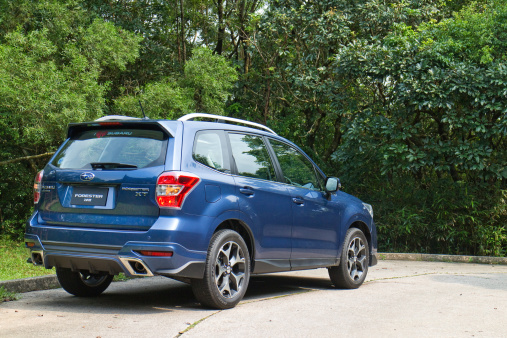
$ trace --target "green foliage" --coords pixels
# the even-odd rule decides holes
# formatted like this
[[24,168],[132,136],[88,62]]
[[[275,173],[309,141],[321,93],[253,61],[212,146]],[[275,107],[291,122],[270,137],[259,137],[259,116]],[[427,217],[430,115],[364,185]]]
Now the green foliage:
[[506,10],[505,1],[493,1],[483,5],[472,5],[441,21],[429,20],[413,28],[403,22],[394,24],[385,37],[363,38],[341,49],[334,63],[335,72],[357,77],[358,92],[361,96],[358,112],[344,134],[342,144],[334,156],[342,171],[345,184],[376,207],[376,217],[379,228],[379,242],[382,250],[505,256],[507,244],[505,191],[507,159],[506,128],[506,39],[500,40],[495,37],[504,35]]
[[24,247],[24,243],[16,240],[11,240],[6,236],[0,235],[0,257],[2,257],[0,264],[0,281],[25,278],[45,275],[50,274],[54,274],[54,269],[45,269],[26,262],[29,256],[29,251]]
[[409,176],[404,176],[384,183],[383,188],[373,191],[364,189],[363,193],[371,200],[377,200],[375,211],[379,235],[382,239],[379,243],[381,251],[394,252],[409,252],[480,255],[489,256],[505,256],[507,252],[507,229],[505,225],[507,221],[507,191],[487,184],[479,184],[469,185],[462,183],[454,183],[447,180],[426,181],[423,187],[418,187],[419,182]]
[[186,62],[183,76],[176,80],[176,76],[166,78],[161,81],[147,84],[144,88],[138,87],[131,93],[115,100],[115,110],[124,114],[130,114],[138,117],[140,113],[139,100],[141,101],[148,117],[153,119],[157,118],[172,119],[177,118],[185,114],[197,111],[206,113],[223,115],[225,105],[235,81],[237,80],[237,75],[235,70],[226,59],[219,55],[213,55],[210,49],[203,48],[196,48],[193,52],[193,56]]
[[[306,150],[328,174],[341,176],[344,187],[374,205],[382,250],[506,255],[505,194],[507,187],[507,52],[507,8],[505,0],[456,1],[432,0],[372,0],[348,1],[328,0],[311,3],[299,0],[256,1],[130,1],[68,0],[18,1],[0,0],[0,161],[53,151],[62,140],[67,123],[94,119],[106,113],[140,116],[139,100],[150,118],[172,119],[194,111],[230,115],[264,123]],[[0,166],[0,232],[19,237],[32,204],[30,183],[36,171],[43,167],[47,158],[38,158]]]
[[4,287],[0,287],[0,303],[9,301],[13,301],[19,299],[19,296],[15,293],[7,291]]
[[[68,67],[58,67],[55,61],[50,57],[57,52],[57,48],[48,38],[47,30],[32,32],[26,35],[19,32],[10,33],[6,37],[7,43],[0,45],[0,94],[3,98],[0,107],[4,126],[15,131],[23,142],[27,142],[38,146],[49,147],[58,143],[62,138],[66,124],[72,121],[90,119],[101,115],[102,98],[105,88],[97,83],[98,73],[96,69],[81,73],[88,63],[76,57]],[[77,73],[82,74],[76,79]]]
[[[94,119],[101,116],[105,103],[104,97],[108,89],[108,81],[102,78],[106,72],[125,68],[127,63],[137,58],[140,38],[129,32],[121,31],[109,23],[99,20],[86,20],[87,16],[73,1],[62,3],[54,1],[42,1],[31,7],[20,7],[23,11],[19,16],[9,17],[6,12],[1,14],[2,34],[0,38],[0,128],[0,160],[51,152],[61,143],[65,136],[65,130],[68,123]],[[4,165],[0,169],[3,179],[0,185],[0,216],[2,232],[21,236],[24,223],[28,216],[32,201],[30,184],[36,172],[43,168],[46,159]],[[13,3],[6,7],[14,11]]]
[[228,62],[225,58],[219,55],[213,55],[211,50],[204,48],[197,48],[193,50],[193,56],[186,62],[184,72],[185,77],[183,82],[185,86],[194,90],[195,106],[196,111],[222,115],[224,110],[226,101],[230,95],[230,91],[233,87],[238,78],[235,70]]
[[506,7],[492,7],[483,8],[479,13],[474,7],[467,8],[453,17],[438,23],[432,22],[422,25],[416,30],[403,24],[395,25],[394,30],[383,39],[369,43],[365,41],[342,49],[336,60],[337,72],[352,72],[361,78],[361,86],[373,88],[373,99],[369,101],[359,119],[367,130],[366,136],[352,130],[349,134],[354,142],[359,138],[371,138],[367,143],[374,145],[380,152],[376,160],[382,163],[382,172],[411,172],[417,175],[448,175],[456,182],[460,180],[496,180],[506,178],[507,156],[507,129],[505,91],[507,68],[504,62],[507,40],[493,42],[493,37],[502,34]]
[[152,119],[174,119],[188,113],[194,112],[193,107],[195,105],[193,97],[194,91],[190,88],[181,88],[176,81],[170,78],[161,81],[147,84],[143,89],[137,88],[136,92],[132,94],[123,96],[115,100],[115,112],[119,114],[133,116],[143,116],[139,104],[140,100],[147,116]]
[[56,12],[60,15],[53,18],[42,18],[39,23],[43,27],[25,32],[19,29],[5,34],[4,43],[0,44],[0,94],[2,98],[0,105],[0,112],[4,126],[14,131],[25,142],[33,145],[47,148],[56,146],[61,141],[66,126],[69,122],[73,122],[93,119],[101,115],[104,104],[104,96],[108,85],[97,83],[102,69],[124,69],[127,62],[132,61],[137,57],[139,38],[128,32],[120,32],[112,24],[96,19],[87,27],[66,25],[72,18],[71,14],[78,16],[79,12],[67,11],[66,20],[59,21],[66,9],[65,5],[58,5],[53,2],[47,2],[47,7],[37,6],[35,12],[48,8],[49,14]]
[[138,46],[143,37],[133,35],[132,33],[119,29],[112,24],[96,18],[87,29],[83,37],[83,41],[81,49],[87,55],[89,60],[93,60],[103,68],[111,68],[121,70],[125,70],[128,63],[133,61],[138,56],[139,50]]

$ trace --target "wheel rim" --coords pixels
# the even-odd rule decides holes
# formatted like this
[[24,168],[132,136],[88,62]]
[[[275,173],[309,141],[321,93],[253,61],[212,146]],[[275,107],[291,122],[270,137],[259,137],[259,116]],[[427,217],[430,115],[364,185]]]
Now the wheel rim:
[[348,260],[347,265],[350,278],[355,281],[360,280],[367,268],[366,264],[367,260],[366,251],[366,246],[363,240],[359,237],[355,237],[349,242],[348,253]]
[[225,298],[233,298],[243,289],[245,278],[245,259],[243,251],[237,243],[233,241],[229,241],[222,246],[217,256],[215,264],[215,284],[220,294]]
[[84,284],[88,286],[93,287],[101,285],[107,278],[109,276],[105,275],[95,274],[84,273],[80,272],[80,277]]

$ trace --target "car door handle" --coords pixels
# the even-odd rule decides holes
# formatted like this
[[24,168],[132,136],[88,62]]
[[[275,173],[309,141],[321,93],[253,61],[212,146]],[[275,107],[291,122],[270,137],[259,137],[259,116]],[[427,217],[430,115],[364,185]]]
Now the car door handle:
[[243,187],[245,188],[240,188],[239,191],[243,194],[249,196],[250,196],[254,195],[254,191],[249,187]]
[[304,204],[304,200],[301,198],[297,197],[292,199],[294,203],[298,205],[302,205]]

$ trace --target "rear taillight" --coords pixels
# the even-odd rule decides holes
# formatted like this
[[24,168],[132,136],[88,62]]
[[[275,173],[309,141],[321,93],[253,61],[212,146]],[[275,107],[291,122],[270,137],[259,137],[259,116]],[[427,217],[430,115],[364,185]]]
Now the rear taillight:
[[174,172],[165,172],[158,177],[156,191],[156,200],[159,207],[174,208],[180,209],[186,197],[197,184],[200,180],[198,176],[190,173],[173,171]]
[[41,191],[42,183],[41,183],[43,176],[43,170],[39,171],[35,177],[34,182],[34,204],[36,204],[39,202],[41,195]]

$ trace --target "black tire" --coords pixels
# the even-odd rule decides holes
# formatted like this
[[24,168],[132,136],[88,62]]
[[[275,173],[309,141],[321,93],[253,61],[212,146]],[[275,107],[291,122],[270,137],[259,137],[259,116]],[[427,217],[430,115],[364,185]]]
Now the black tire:
[[225,309],[232,308],[240,302],[244,295],[248,286],[250,275],[250,259],[248,248],[243,239],[238,233],[232,230],[221,230],[214,234],[210,242],[206,262],[204,275],[204,279],[193,279],[191,283],[193,292],[197,300],[204,306],[219,309]]
[[337,288],[350,289],[356,289],[362,285],[367,275],[369,263],[369,247],[365,236],[361,230],[356,228],[350,228],[347,232],[345,238],[339,265],[328,268],[329,275],[332,282]]
[[64,290],[73,295],[80,297],[92,297],[100,295],[104,291],[106,290],[113,280],[113,276],[108,274],[93,274],[82,272],[74,272],[66,268],[56,268],[56,274],[59,282]]

